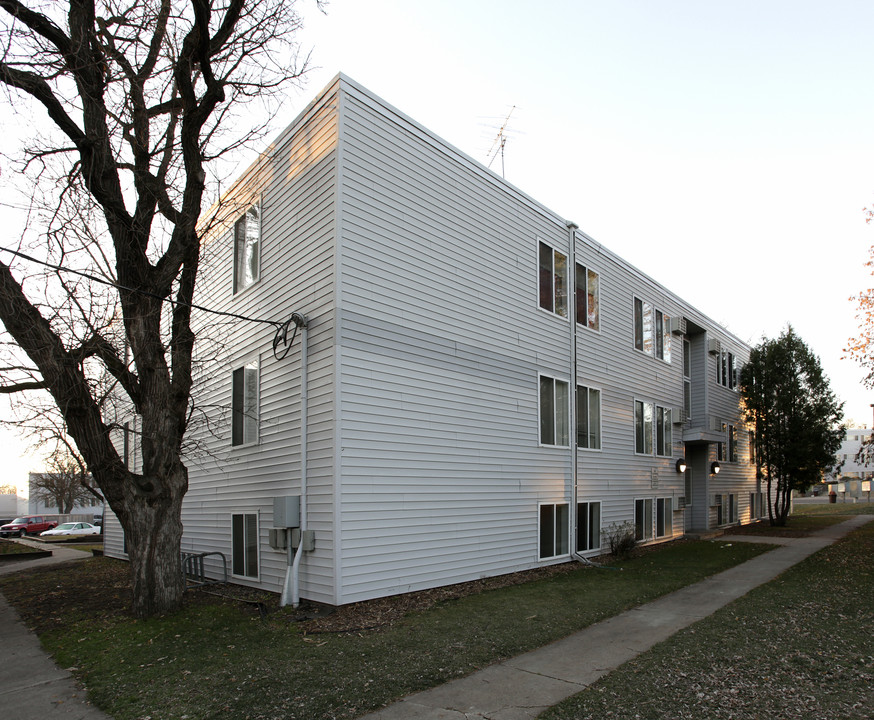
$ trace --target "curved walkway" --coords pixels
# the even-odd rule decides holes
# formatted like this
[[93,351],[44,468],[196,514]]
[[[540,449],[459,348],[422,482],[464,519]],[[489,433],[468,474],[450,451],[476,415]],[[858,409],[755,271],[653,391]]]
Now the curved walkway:
[[[0,706],[5,717],[33,720],[112,720],[109,716],[95,708],[87,702],[84,691],[78,686],[70,672],[57,666],[43,650],[36,636],[28,630],[4,597],[0,593],[0,645],[3,649],[3,661],[0,665]],[[0,576],[31,568],[80,560],[90,557],[91,553],[51,544],[52,556],[33,560],[6,561],[0,564]],[[45,544],[24,540],[26,544],[44,548]]]
[[846,521],[804,538],[771,538],[763,536],[725,535],[719,540],[771,543],[781,546],[735,567],[646,604],[620,614],[542,648],[491,666],[469,676],[411,696],[382,710],[364,716],[359,720],[528,720],[570,696],[580,692],[601,677],[682,629],[709,615],[871,520],[873,516],[854,516]]

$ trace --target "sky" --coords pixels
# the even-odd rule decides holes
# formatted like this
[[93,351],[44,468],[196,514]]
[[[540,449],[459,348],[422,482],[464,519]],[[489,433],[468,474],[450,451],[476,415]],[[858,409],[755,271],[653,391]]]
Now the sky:
[[[503,159],[488,155],[508,115],[502,170],[507,180],[749,343],[778,335],[790,324],[818,356],[836,394],[845,402],[845,416],[871,427],[874,393],[861,386],[862,369],[841,356],[858,326],[850,296],[873,285],[866,263],[874,238],[874,225],[866,225],[863,209],[874,204],[874,94],[869,90],[874,58],[874,3],[866,1],[746,0],[718,4],[693,0],[555,0],[546,4],[508,0],[440,0],[418,4],[403,0],[331,0],[320,13],[314,0],[296,0],[305,20],[300,43],[311,52],[313,68],[271,121],[278,133],[341,71],[465,153],[500,173]],[[36,459],[15,460],[21,445],[14,436],[0,430],[0,446],[8,471],[21,485]]]

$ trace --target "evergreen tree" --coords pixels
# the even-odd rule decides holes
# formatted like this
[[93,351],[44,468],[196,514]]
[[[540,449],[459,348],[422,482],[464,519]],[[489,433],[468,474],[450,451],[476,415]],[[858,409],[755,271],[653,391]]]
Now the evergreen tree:
[[837,452],[845,435],[845,429],[842,424],[843,406],[832,391],[818,359],[792,328],[788,327],[777,339],[764,339],[751,353],[741,375],[741,390],[747,421],[755,428],[757,473],[766,483],[770,521],[772,525],[785,525],[789,511],[792,490],[804,491],[822,479],[823,473],[835,465]]

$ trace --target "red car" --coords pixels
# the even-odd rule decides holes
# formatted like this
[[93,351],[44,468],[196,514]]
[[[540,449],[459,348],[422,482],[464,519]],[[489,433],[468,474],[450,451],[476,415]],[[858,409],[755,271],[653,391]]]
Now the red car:
[[24,516],[16,518],[7,524],[0,526],[0,537],[6,538],[12,536],[23,537],[28,534],[37,535],[42,532],[56,527],[57,523],[42,516]]

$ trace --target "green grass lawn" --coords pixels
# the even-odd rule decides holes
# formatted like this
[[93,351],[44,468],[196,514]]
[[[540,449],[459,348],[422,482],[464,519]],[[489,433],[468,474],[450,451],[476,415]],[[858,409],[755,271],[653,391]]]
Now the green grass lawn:
[[[278,610],[263,620],[251,607],[199,600],[172,617],[142,621],[96,609],[110,607],[123,591],[124,580],[105,582],[106,568],[117,568],[116,562],[99,557],[62,570],[17,576],[15,583],[0,581],[0,588],[30,625],[41,630],[41,641],[62,667],[75,667],[93,702],[117,719],[281,718],[286,719],[354,718],[412,692],[429,688],[552,641],[588,625],[734,565],[764,551],[760,544],[680,541],[615,564],[615,569],[589,569],[577,564],[551,578],[488,591],[440,603],[374,631],[313,634]],[[64,587],[83,587],[82,604],[62,592]]]
[[36,548],[9,540],[4,539],[0,539],[0,555],[25,554],[30,554],[42,552],[42,548]]
[[[874,522],[804,561],[776,579],[680,633],[606,676],[590,688],[539,716],[544,720],[577,720],[608,718],[612,720],[713,719],[779,718],[783,720],[862,719],[874,716],[874,568]],[[802,524],[809,518],[838,517],[848,514],[837,505],[806,506],[790,523]],[[847,505],[868,514],[872,507]]]

